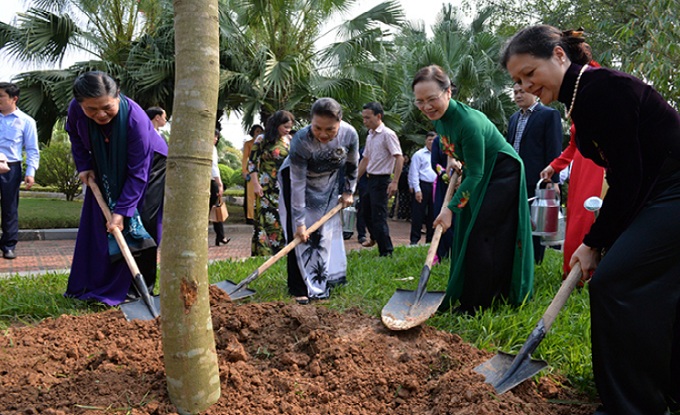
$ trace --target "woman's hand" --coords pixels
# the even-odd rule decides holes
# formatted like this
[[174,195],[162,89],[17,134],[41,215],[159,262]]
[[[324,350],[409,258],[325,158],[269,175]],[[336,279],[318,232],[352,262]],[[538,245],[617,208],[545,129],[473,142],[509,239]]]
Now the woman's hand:
[[440,225],[442,226],[442,232],[444,232],[451,227],[452,222],[453,212],[447,207],[443,209],[437,217],[433,223],[433,227]]
[[343,208],[345,208],[353,205],[353,195],[349,193],[343,193],[341,196],[340,201],[342,204]]
[[551,180],[552,176],[556,173],[552,166],[549,165],[543,169],[540,173],[540,178],[544,180],[545,181]]
[[223,184],[220,178],[217,178],[215,179],[218,186],[218,201],[221,205],[223,196],[224,188]]
[[447,167],[446,172],[452,175],[452,171],[455,170],[458,174],[460,176],[462,172],[462,163],[458,160],[455,159],[451,157],[447,157]]
[[251,175],[251,179],[253,182],[253,186],[254,194],[260,197],[264,197],[264,193],[262,188],[258,180],[257,179],[256,175],[252,174]]
[[578,262],[582,271],[582,281],[587,282],[592,278],[592,272],[594,272],[598,265],[601,258],[601,255],[599,250],[589,247],[582,243],[576,250],[572,256],[570,262],[570,267],[572,267]]
[[306,226],[304,225],[300,225],[299,227],[298,225],[295,234],[295,238],[300,238],[303,243],[306,243],[309,238],[309,236],[307,233]]
[[109,233],[113,233],[116,228],[120,230],[121,231],[123,231],[124,227],[124,216],[121,215],[116,213],[113,213],[111,217],[111,221],[107,223],[107,230]]
[[86,170],[79,173],[78,176],[81,181],[84,185],[88,185],[91,178],[93,180],[95,179],[95,175],[93,170]]

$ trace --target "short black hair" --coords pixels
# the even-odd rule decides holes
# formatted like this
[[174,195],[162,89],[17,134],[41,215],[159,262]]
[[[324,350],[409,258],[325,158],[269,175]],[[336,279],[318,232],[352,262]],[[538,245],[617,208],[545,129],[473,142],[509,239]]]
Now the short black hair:
[[79,102],[81,102],[85,99],[90,98],[97,98],[107,96],[114,98],[118,97],[120,89],[116,81],[107,73],[100,71],[90,71],[79,75],[74,82],[73,89],[74,98]]
[[161,107],[157,106],[151,106],[153,107],[149,107],[146,111],[146,113],[150,120],[153,120],[156,116],[161,115],[165,112]]
[[371,110],[374,114],[375,115],[379,115],[383,116],[384,112],[383,108],[381,104],[377,102],[368,102],[370,103],[366,103],[363,107],[363,109],[367,109]]
[[323,97],[325,98],[320,98],[313,104],[310,112],[312,116],[316,115],[320,116],[324,116],[333,118],[337,121],[341,121],[343,113],[341,105],[333,98]]
[[426,133],[426,137],[431,137],[431,136],[436,138],[437,134],[435,131],[430,131]]
[[252,126],[249,131],[249,135],[254,138],[253,136],[255,132],[255,130],[259,128],[262,131],[264,131],[264,129],[261,125],[257,124],[256,124]]
[[5,91],[8,95],[8,96],[12,98],[17,97],[18,99],[20,92],[20,88],[16,84],[8,82],[0,82],[0,89]]

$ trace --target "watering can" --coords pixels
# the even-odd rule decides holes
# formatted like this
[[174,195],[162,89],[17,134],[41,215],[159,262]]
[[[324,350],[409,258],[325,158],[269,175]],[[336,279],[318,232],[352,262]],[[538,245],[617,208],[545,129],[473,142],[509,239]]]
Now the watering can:
[[[559,196],[555,187],[552,182],[545,182],[541,178],[536,185],[535,194],[530,210],[531,221],[532,225],[532,234],[536,236],[553,236],[557,234],[559,230],[559,215],[560,211]],[[541,184],[545,184],[546,188],[541,188]]]
[[356,216],[357,212],[355,206],[350,206],[343,209],[342,212],[342,216],[343,232],[353,233],[354,231],[356,220]]

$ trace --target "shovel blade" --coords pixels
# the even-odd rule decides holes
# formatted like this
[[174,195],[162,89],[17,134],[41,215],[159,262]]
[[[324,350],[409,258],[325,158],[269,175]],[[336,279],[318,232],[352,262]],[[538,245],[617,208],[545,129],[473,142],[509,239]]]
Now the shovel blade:
[[518,385],[524,381],[532,377],[548,366],[547,361],[530,359],[530,356],[526,357],[514,370],[510,371],[516,356],[508,353],[500,352],[489,360],[474,368],[474,371],[485,376],[485,382],[491,384],[499,395],[504,393]]
[[406,330],[418,326],[428,319],[437,311],[445,296],[445,292],[425,292],[420,300],[417,300],[416,291],[398,289],[383,308],[381,314],[384,325],[391,330]]
[[[155,318],[149,308],[141,298],[137,300],[124,303],[120,304],[119,306],[125,317],[127,321],[138,320],[148,321],[149,320],[154,320]],[[159,296],[151,296],[151,300],[153,301],[156,310],[160,310],[160,300]]]
[[256,291],[249,289],[245,286],[237,291],[234,291],[238,285],[228,280],[224,280],[213,284],[215,286],[221,289],[227,293],[233,301],[234,301],[252,296],[256,294]]

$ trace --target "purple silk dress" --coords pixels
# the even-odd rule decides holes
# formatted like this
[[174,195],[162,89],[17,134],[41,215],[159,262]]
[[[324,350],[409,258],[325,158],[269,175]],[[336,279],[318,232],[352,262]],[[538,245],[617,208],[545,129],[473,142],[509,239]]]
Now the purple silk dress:
[[[124,259],[111,263],[108,250],[107,234],[104,216],[92,193],[88,191],[85,196],[68,284],[65,296],[86,300],[95,300],[110,305],[117,305],[124,301],[131,285],[132,276]],[[127,175],[114,211],[126,217],[132,216],[136,208],[141,208],[155,154],[167,156],[168,150],[167,143],[155,130],[144,110],[135,102],[127,98],[120,98],[129,100],[129,116],[127,124]],[[78,171],[94,170],[89,133],[89,119],[76,101],[72,100],[69,107],[66,128],[70,138],[75,163]],[[160,243],[162,212],[157,215],[157,230],[147,230],[152,234],[157,235],[156,242]]]

